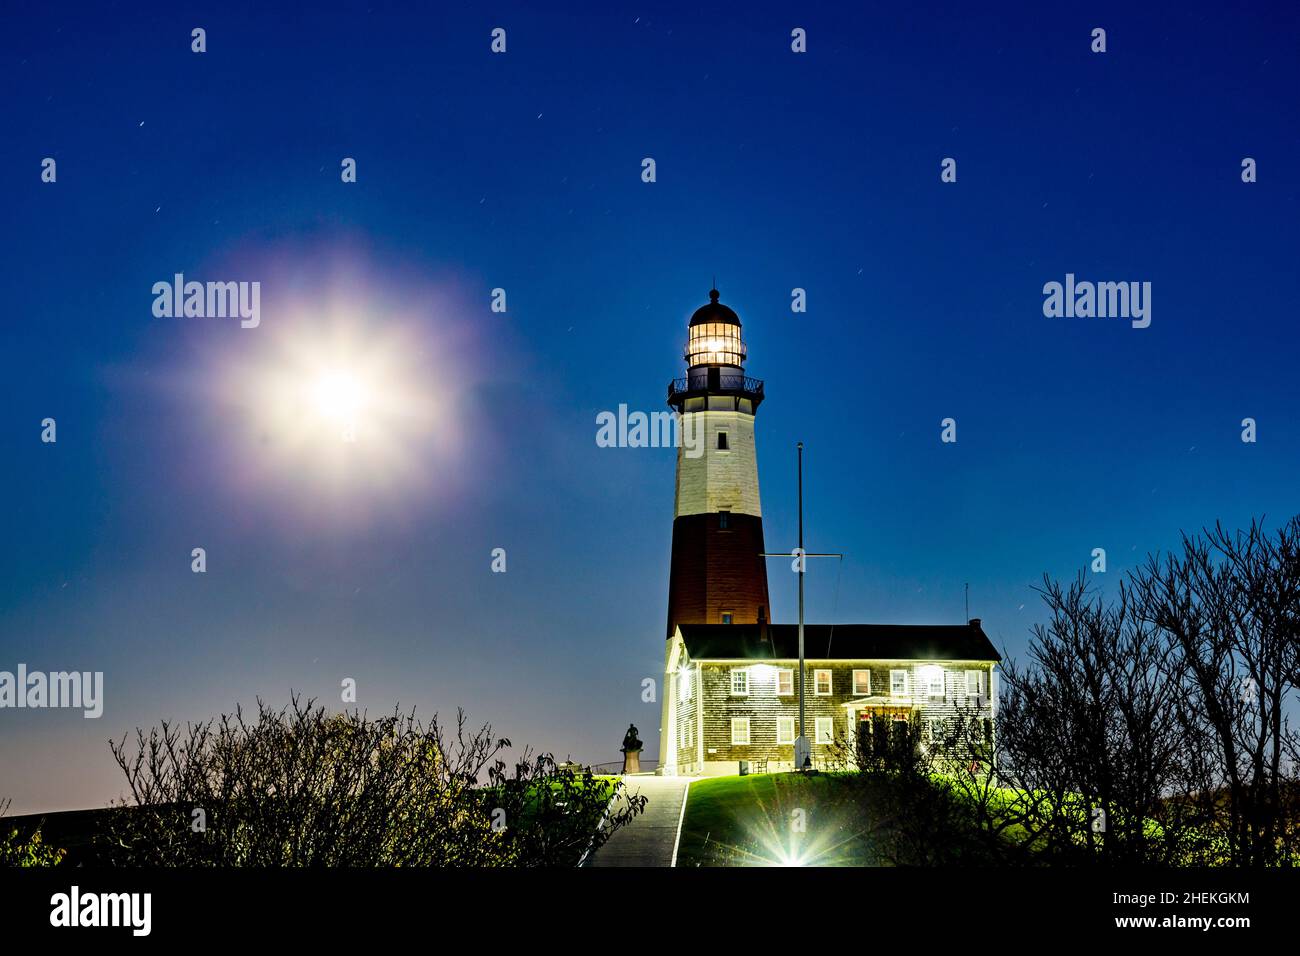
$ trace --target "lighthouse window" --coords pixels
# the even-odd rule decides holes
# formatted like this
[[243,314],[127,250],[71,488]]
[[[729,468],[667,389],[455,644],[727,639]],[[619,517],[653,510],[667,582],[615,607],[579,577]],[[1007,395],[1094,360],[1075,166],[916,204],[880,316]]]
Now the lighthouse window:
[[717,434],[717,446],[718,450],[729,450],[728,440],[728,436],[726,432],[720,431]]
[[686,353],[687,363],[692,366],[707,365],[721,365],[742,366],[746,356],[746,348],[742,341],[739,326],[728,323],[707,323],[690,328]]
[[733,616],[731,612],[722,612],[722,624],[733,624]]
[[718,526],[720,530],[725,530],[729,528],[729,518],[730,512],[725,510],[718,512]]

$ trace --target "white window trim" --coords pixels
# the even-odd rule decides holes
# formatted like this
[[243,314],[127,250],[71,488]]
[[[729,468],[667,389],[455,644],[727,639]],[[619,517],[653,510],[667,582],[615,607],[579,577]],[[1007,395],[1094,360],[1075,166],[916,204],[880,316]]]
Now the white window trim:
[[[966,697],[978,697],[983,696],[984,672],[979,670],[967,670],[965,673],[966,687]],[[972,678],[974,678],[973,689],[972,686]]]
[[[795,693],[794,669],[779,669],[777,675],[777,696],[781,697],[788,696],[793,696]],[[782,675],[789,675],[789,689],[783,693],[781,690],[781,679]]]
[[[833,671],[830,669],[814,669],[814,696],[833,696]],[[819,677],[823,674],[827,675],[829,686],[827,691],[822,692],[819,686],[820,682]]]
[[[890,669],[890,696],[897,698],[905,698],[909,696],[910,686],[910,675],[906,669]],[[895,676],[902,674],[902,688],[901,692],[896,692],[894,688],[895,684]]]
[[[871,671],[868,669],[854,669],[852,672],[852,691],[855,696],[871,696]],[[866,675],[866,690],[861,692],[858,688],[858,675]]]
[[[796,719],[793,717],[777,717],[777,743],[780,745],[790,745],[794,743],[796,738],[795,729]],[[782,729],[783,725],[787,725],[789,729],[788,740],[782,733]]]
[[[745,667],[733,667],[729,672],[730,692],[732,696],[749,696],[750,680],[750,676],[749,669]],[[738,673],[744,675],[745,687],[745,691],[737,691],[736,688],[735,678]]]
[[[731,718],[731,746],[749,746],[752,739],[750,721],[748,717],[741,718]],[[742,741],[737,740],[737,726],[742,723],[744,724],[744,731],[745,739]]]
[[[937,675],[927,675],[925,679],[925,684],[926,696],[932,699],[944,699],[946,686],[945,671],[940,667]],[[937,679],[939,688],[936,694],[934,684]]]
[[[815,717],[815,741],[817,744],[826,745],[834,742],[834,717]],[[822,729],[823,725],[829,727],[829,731],[825,740],[822,739]]]

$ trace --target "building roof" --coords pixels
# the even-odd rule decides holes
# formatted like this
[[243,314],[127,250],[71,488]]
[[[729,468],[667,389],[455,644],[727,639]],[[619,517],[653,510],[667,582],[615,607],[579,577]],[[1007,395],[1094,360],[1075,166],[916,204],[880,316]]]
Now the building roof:
[[[809,660],[915,660],[998,661],[1002,659],[976,619],[969,624],[935,625],[852,624],[805,624],[805,658]],[[798,658],[798,626],[793,624],[773,624],[766,627],[767,637],[764,641],[759,624],[683,624],[679,627],[691,659],[758,660],[793,660]]]

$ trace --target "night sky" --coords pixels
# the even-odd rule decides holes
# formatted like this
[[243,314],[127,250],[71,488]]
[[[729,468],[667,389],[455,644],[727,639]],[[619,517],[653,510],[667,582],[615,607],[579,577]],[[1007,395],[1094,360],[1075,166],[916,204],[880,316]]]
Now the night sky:
[[[1013,4],[999,10],[957,2],[860,7],[749,3],[724,13],[668,4],[569,11],[554,3],[436,6],[319,3],[281,15],[265,8],[24,5],[7,10],[0,46],[3,317],[0,363],[0,667],[105,672],[103,718],[71,710],[0,710],[0,791],[17,812],[101,806],[123,790],[106,741],[163,719],[196,720],[298,691],[338,708],[340,680],[356,679],[359,706],[378,715],[400,705],[491,724],[515,742],[589,762],[613,761],[629,720],[655,755],[659,705],[641,701],[641,679],[661,675],[675,452],[595,445],[599,411],[663,409],[667,380],[681,374],[686,322],[714,281],[743,321],[751,373],[767,382],[756,428],[768,549],[795,545],[795,441],[805,441],[808,549],[846,552],[845,563],[809,562],[810,621],[941,623],[964,620],[964,592],[997,646],[1019,655],[1040,609],[1032,588],[1044,572],[1070,577],[1106,548],[1105,589],[1148,552],[1177,545],[1180,530],[1300,512],[1296,356],[1299,17],[1293,4]],[[325,366],[360,369],[375,390],[356,443],[343,447],[280,400]],[[1044,317],[1042,286],[1066,277],[1152,283],[1151,327],[1117,319]],[[261,282],[261,320],[153,316],[151,287],[179,272],[188,279]],[[770,568],[774,620],[795,619],[795,580],[785,561]],[[1107,53],[1090,52],[1092,28],[1107,29]],[[940,182],[942,158],[957,159],[957,183]],[[490,52],[492,28],[507,30],[507,53]],[[192,28],[207,30],[207,53],[191,53]],[[957,420],[957,443],[939,441],[944,417]],[[341,182],[342,158],[356,158],[357,183]],[[207,573],[191,572],[192,548],[206,548]],[[1257,160],[1258,182],[1242,183],[1242,158]],[[793,28],[806,29],[808,53],[791,52]],[[807,290],[807,313],[790,311],[794,287]],[[57,443],[40,441],[44,418],[57,420]],[[57,160],[57,182],[41,182],[43,158]],[[1241,441],[1244,417],[1257,419],[1258,441]],[[507,549],[507,573],[490,570],[496,547]],[[506,290],[507,312],[492,312],[492,289]],[[642,182],[643,158],[655,159],[657,182]]]

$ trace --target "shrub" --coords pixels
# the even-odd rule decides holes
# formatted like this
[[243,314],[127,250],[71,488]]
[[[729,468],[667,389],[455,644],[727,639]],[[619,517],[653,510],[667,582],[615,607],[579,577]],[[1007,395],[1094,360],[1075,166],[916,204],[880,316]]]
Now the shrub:
[[405,866],[450,867],[574,865],[587,847],[598,845],[642,810],[644,799],[612,809],[605,826],[596,832],[614,789],[609,781],[559,768],[552,756],[524,751],[510,768],[502,757],[511,741],[494,737],[488,725],[469,733],[462,713],[451,733],[435,717],[426,725],[401,712],[376,720],[357,712],[332,714],[296,697],[279,712],[259,702],[256,717],[247,720],[242,711],[184,729],[165,723],[147,733],[139,729],[130,753],[125,738],[111,747],[130,789],[129,812],[115,814],[97,849],[106,863],[133,865],[222,866]]

